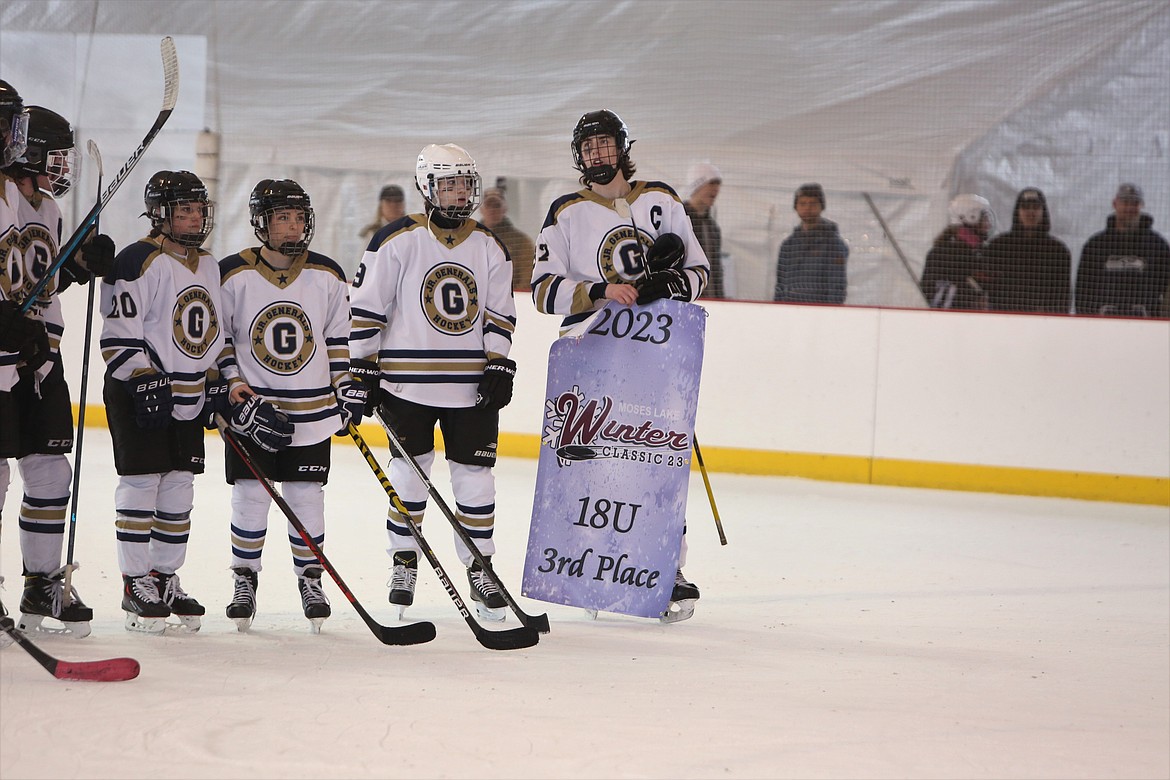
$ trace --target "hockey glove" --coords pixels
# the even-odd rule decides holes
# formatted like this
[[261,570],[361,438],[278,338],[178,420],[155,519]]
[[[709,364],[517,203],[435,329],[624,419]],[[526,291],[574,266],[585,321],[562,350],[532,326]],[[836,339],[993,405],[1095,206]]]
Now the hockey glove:
[[242,403],[233,407],[231,418],[231,425],[234,430],[246,436],[263,449],[270,452],[276,452],[287,447],[291,444],[294,427],[288,417],[258,395],[252,395]]
[[375,362],[366,360],[351,360],[349,370],[351,375],[363,385],[367,392],[365,406],[363,416],[371,416],[381,400],[381,369]]
[[475,406],[482,409],[495,410],[501,409],[508,405],[512,399],[513,391],[513,382],[516,371],[516,362],[506,358],[497,358],[488,361],[484,369],[483,376],[479,384]]
[[51,351],[47,333],[43,322],[20,312],[19,307],[14,301],[4,300],[0,302],[0,351],[17,353],[22,361],[31,369],[36,370],[51,358]]
[[205,398],[201,413],[205,428],[213,431],[216,427],[215,416],[229,413],[231,406],[229,396],[229,384],[227,379],[221,377],[216,379],[208,378],[205,382]]
[[143,429],[159,429],[167,427],[171,422],[173,402],[169,375],[160,373],[150,373],[133,377],[123,383],[134,399],[137,425]]
[[672,269],[651,273],[637,282],[636,286],[639,292],[637,304],[642,305],[664,298],[688,302],[691,298],[691,286],[687,276],[683,271]]
[[348,435],[347,425],[352,422],[355,426],[360,425],[362,418],[366,413],[366,408],[369,396],[368,388],[360,381],[356,380],[349,380],[341,383],[337,391],[338,403],[342,418],[342,427],[335,435]]
[[89,273],[96,277],[101,278],[109,275],[113,268],[115,257],[115,245],[112,239],[106,234],[96,234],[79,248],[80,259]]
[[676,234],[667,232],[658,236],[648,251],[646,255],[650,273],[681,267],[685,254],[685,246],[681,238]]

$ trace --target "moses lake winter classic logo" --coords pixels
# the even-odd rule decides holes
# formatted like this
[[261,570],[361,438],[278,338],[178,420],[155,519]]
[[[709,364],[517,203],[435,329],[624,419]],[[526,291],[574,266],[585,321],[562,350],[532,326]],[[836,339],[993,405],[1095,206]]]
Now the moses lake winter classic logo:
[[578,461],[609,459],[682,468],[688,466],[691,441],[689,429],[677,430],[671,425],[685,422],[680,412],[648,404],[617,401],[608,395],[588,400],[575,384],[572,389],[546,401],[546,420],[541,442],[555,451],[560,466],[567,466]]

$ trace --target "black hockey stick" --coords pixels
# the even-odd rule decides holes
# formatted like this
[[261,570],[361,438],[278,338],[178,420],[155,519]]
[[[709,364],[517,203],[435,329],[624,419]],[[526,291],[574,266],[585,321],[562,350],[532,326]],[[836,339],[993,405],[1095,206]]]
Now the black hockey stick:
[[278,492],[270,479],[266,476],[221,415],[217,414],[214,418],[222,436],[265,489],[333,580],[373,633],[385,645],[410,645],[428,642],[436,638],[436,629],[432,623],[423,621],[400,626],[385,626],[375,621],[348,587],[292,509]]
[[427,488],[428,493],[433,499],[473,557],[496,585],[505,601],[523,625],[542,633],[549,633],[550,629],[547,614],[529,615],[522,609],[508,591],[486,557],[480,551],[468,533],[460,524],[454,513],[414,458],[405,449],[400,440],[383,415],[380,405],[375,413],[386,433],[392,449],[396,456],[404,458],[410,466],[412,470]]
[[164,90],[163,105],[154,123],[139,146],[121,168],[105,192],[81,222],[67,242],[59,248],[59,252],[47,271],[37,282],[28,296],[20,305],[20,310],[23,314],[33,305],[45,287],[56,274],[62,264],[73,255],[95,227],[100,213],[123,183],[168,119],[177,103],[179,83],[179,63],[173,39],[168,35],[161,40],[164,80]]
[[[95,276],[90,282],[87,294],[87,312],[84,339],[80,388],[79,393],[78,419],[74,445],[73,480],[71,496],[71,508],[67,550],[64,567],[62,601],[67,606],[72,603],[73,593],[71,584],[72,574],[80,565],[73,559],[75,542],[77,513],[79,499],[82,449],[83,445],[90,355],[92,336],[95,290],[100,281]],[[86,147],[97,168],[97,202],[100,202],[102,189],[103,165],[100,151],[95,141],[90,139]],[[94,232],[100,232],[99,220],[94,219]]]
[[452,583],[449,577],[382,469],[359,431],[351,422],[347,425],[347,430],[381,484],[389,499],[393,510],[400,516],[435,572],[443,586],[481,645],[490,649],[501,650],[519,649],[534,646],[539,640],[539,633],[533,629],[525,626],[503,631],[492,631],[484,629],[473,617]]
[[130,680],[136,678],[140,671],[140,665],[137,660],[125,657],[94,661],[69,662],[60,660],[48,654],[29,639],[14,624],[10,617],[0,617],[0,629],[7,634],[51,674],[58,679],[80,681],[111,682]]

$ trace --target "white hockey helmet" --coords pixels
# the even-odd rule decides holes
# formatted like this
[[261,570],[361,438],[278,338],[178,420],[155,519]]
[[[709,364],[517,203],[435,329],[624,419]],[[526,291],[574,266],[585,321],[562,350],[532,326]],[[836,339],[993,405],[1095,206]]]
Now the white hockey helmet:
[[[479,207],[481,195],[481,179],[474,160],[466,150],[455,144],[432,144],[423,148],[418,155],[416,167],[416,184],[423,197],[444,216],[455,219],[466,219]],[[438,184],[440,180],[454,177],[467,177],[468,199],[464,205],[452,205],[444,207],[440,205]]]
[[978,227],[985,216],[990,225],[994,225],[994,216],[988,200],[980,196],[972,194],[961,194],[954,197],[950,202],[948,212],[950,225],[964,225],[970,227]]

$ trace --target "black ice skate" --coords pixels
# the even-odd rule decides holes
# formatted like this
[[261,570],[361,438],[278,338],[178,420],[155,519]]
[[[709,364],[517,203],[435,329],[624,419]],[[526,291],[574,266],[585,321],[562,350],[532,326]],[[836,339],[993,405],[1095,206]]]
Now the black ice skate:
[[162,600],[169,609],[172,615],[179,619],[178,627],[193,632],[198,631],[201,627],[201,619],[207,610],[197,601],[183,590],[177,574],[167,574],[152,570],[152,574],[156,579],[158,586],[158,591]]
[[678,569],[669,604],[667,609],[659,619],[664,623],[673,623],[688,619],[693,616],[695,609],[695,603],[701,597],[698,587],[687,580],[680,569]]
[[[25,587],[19,605],[21,617],[17,627],[24,632],[36,632],[67,635],[76,638],[83,638],[91,633],[92,610],[82,603],[75,590],[70,588],[70,603],[65,605],[64,570],[59,570],[50,574],[26,574]],[[61,623],[61,628],[41,623],[46,617]]]
[[122,607],[126,614],[125,627],[128,631],[152,634],[162,634],[166,628],[166,619],[172,612],[160,596],[157,581],[153,575],[147,574],[137,577],[122,575],[124,580]]
[[[475,603],[478,615],[481,619],[498,622],[506,619],[506,603],[497,585],[480,565],[478,561],[474,561],[467,571],[471,598]],[[485,556],[485,561],[490,564],[491,556]]]
[[402,618],[405,608],[413,604],[414,594],[417,579],[418,563],[418,555],[416,551],[410,550],[401,550],[393,554],[393,563],[390,582],[389,603],[399,606],[399,618]]
[[311,632],[315,634],[320,633],[321,624],[331,615],[330,603],[323,590],[321,580],[322,572],[321,568],[307,568],[298,579],[298,584],[305,616],[311,623]]
[[226,607],[226,615],[235,622],[239,631],[246,631],[250,626],[256,612],[256,591],[258,587],[258,573],[246,567],[233,568],[234,592],[232,602]]

